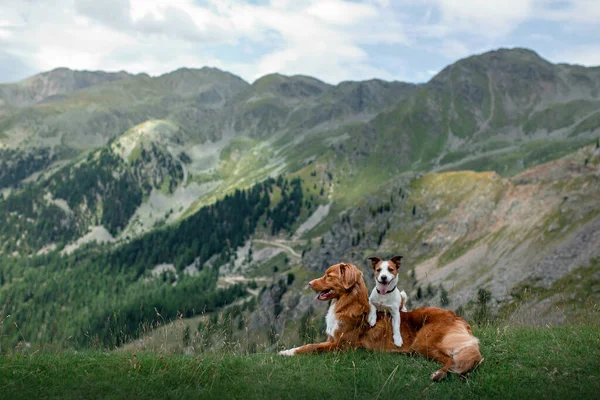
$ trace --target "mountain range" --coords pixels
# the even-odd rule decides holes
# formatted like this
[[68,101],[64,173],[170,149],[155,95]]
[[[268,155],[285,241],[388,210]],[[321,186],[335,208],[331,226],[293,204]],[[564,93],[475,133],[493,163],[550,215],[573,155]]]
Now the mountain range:
[[[162,259],[129,282],[133,285],[161,274],[174,274],[168,285],[194,277],[184,266],[218,269],[219,280],[211,290],[251,281],[265,286],[260,293],[249,291],[261,307],[246,313],[254,329],[269,328],[282,335],[287,323],[315,313],[300,277],[313,276],[341,259],[358,264],[370,279],[365,258],[373,253],[388,256],[401,252],[407,265],[403,276],[414,306],[437,302],[442,293],[450,305],[467,313],[477,309],[477,291],[489,293],[495,313],[509,313],[513,320],[527,320],[515,304],[526,301],[537,314],[536,321],[568,323],[578,314],[582,288],[571,282],[575,273],[587,279],[584,289],[586,300],[598,297],[599,204],[600,68],[550,63],[531,50],[515,48],[492,51],[457,61],[423,84],[371,80],[331,85],[308,76],[266,75],[251,84],[234,75],[214,68],[180,69],[160,76],[55,69],[16,83],[0,85],[0,267],[5,268],[0,294],[35,293],[38,280],[17,290],[17,284],[28,272],[27,259],[80,260],[135,247],[149,236],[175,231],[228,196],[261,191],[269,194],[270,209],[246,230],[245,244],[237,248],[214,246],[215,254],[190,243],[189,258]],[[256,189],[263,181],[280,177],[274,187]],[[127,274],[127,265],[139,265],[125,260],[118,274]],[[559,303],[570,309],[560,314],[555,311]],[[16,259],[22,267],[5,267]],[[288,184],[298,177],[302,187]],[[20,300],[12,307],[27,307]]]

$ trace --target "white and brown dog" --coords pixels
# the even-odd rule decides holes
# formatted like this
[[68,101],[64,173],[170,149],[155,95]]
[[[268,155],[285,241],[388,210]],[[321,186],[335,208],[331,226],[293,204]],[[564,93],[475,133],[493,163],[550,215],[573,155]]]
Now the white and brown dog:
[[398,280],[397,276],[401,263],[402,256],[394,256],[388,261],[383,261],[376,257],[370,257],[371,265],[375,274],[376,285],[369,298],[370,309],[368,319],[370,326],[373,327],[377,321],[377,311],[386,311],[390,313],[392,320],[393,343],[400,348],[403,344],[403,341],[400,330],[401,317],[400,316],[400,311],[407,312],[405,305],[407,298],[405,291],[400,291],[397,287]]

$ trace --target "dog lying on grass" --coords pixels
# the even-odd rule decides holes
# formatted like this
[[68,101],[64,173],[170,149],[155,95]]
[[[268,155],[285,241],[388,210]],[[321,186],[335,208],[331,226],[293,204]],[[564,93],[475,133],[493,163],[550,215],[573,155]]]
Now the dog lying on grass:
[[316,300],[331,302],[326,318],[328,342],[311,344],[279,352],[280,355],[290,356],[304,354],[336,351],[362,347],[371,350],[405,353],[416,352],[443,365],[430,377],[434,382],[444,379],[448,372],[463,374],[478,364],[482,359],[479,349],[479,340],[474,336],[468,323],[451,311],[435,307],[424,307],[408,312],[401,312],[401,330],[404,341],[402,347],[394,345],[391,320],[388,316],[378,319],[376,325],[371,328],[367,320],[370,308],[367,289],[361,271],[351,264],[341,263],[328,268],[324,276],[309,283],[310,287],[318,293]]

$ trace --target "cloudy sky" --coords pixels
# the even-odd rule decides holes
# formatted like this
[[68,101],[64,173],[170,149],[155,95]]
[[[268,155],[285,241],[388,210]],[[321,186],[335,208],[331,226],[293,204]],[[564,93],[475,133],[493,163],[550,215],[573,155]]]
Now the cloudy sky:
[[600,0],[364,0],[360,1],[318,0],[0,0],[0,82],[14,81],[41,71],[63,66],[75,69],[144,72],[156,75],[182,67],[212,66],[235,73],[250,82],[267,73],[300,74],[311,75],[330,83],[373,78],[419,82],[426,81],[446,65],[468,55],[502,47],[528,47],[550,61],[600,66]]

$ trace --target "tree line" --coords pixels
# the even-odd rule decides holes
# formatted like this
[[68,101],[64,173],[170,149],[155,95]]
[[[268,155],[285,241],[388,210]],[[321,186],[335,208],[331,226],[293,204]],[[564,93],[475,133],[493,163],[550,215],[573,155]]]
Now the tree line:
[[[201,312],[210,312],[247,294],[243,284],[224,289],[216,288],[219,267],[230,261],[236,248],[244,243],[263,220],[269,227],[276,222],[285,228],[297,219],[301,209],[288,203],[297,201],[301,204],[301,180],[269,179],[246,190],[238,190],[209,206],[204,207],[188,218],[175,225],[149,233],[115,248],[106,245],[87,245],[69,256],[62,256],[57,252],[30,257],[10,257],[5,253],[0,255],[0,321],[0,339],[13,345],[20,341],[39,343],[58,343],[79,346],[99,345],[103,347],[120,345],[125,341],[136,337],[148,326],[182,315],[188,317]],[[160,263],[175,264],[178,279],[163,279],[153,276],[152,269]],[[271,194],[286,187],[288,194],[285,208],[279,206],[283,200],[271,205]],[[192,276],[183,272],[186,266],[196,267],[197,274]]]

